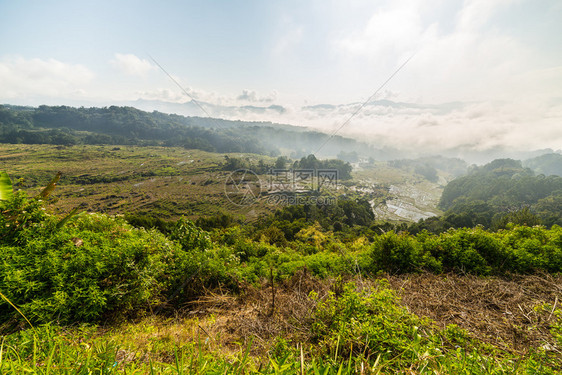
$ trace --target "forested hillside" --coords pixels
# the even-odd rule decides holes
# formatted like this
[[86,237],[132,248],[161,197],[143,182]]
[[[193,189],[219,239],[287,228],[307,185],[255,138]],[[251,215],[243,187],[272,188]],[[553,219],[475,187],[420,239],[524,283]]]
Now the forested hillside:
[[556,153],[547,154],[523,161],[523,166],[531,169],[537,174],[543,174],[547,176],[551,175],[555,175],[562,176],[562,154]]
[[523,167],[521,161],[509,159],[499,159],[480,167],[474,166],[466,176],[459,177],[453,180],[446,186],[440,199],[439,206],[446,213],[440,218],[432,218],[424,221],[418,225],[414,225],[415,230],[422,228],[434,231],[441,231],[451,227],[472,227],[478,225],[482,225],[487,228],[498,229],[504,228],[507,223],[511,222],[519,224],[534,225],[541,224],[549,226],[562,224],[562,177],[554,175],[546,176],[542,174],[536,175],[531,169]]
[[[65,106],[52,107],[43,105],[37,108],[0,105],[0,143],[47,144],[65,145],[88,144],[174,146],[217,152],[239,152],[276,155],[283,151],[291,156],[300,158],[316,151],[329,138],[327,134],[294,126],[275,124],[268,122],[248,122],[196,117],[187,117],[157,112],[146,112],[130,107],[76,108]],[[340,151],[354,150],[368,156],[384,156],[381,152],[367,145],[348,138],[336,136],[330,140],[329,146],[318,151],[318,156],[336,156]]]

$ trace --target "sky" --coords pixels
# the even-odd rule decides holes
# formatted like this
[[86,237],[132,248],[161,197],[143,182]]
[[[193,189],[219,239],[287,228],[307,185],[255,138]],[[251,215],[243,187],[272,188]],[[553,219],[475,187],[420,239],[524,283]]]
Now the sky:
[[[448,150],[539,149],[562,150],[562,2],[558,0],[379,0],[165,1],[0,1],[0,103],[38,106],[42,104],[81,106],[131,105],[146,110],[160,110],[179,114],[259,121],[270,121],[310,127],[368,140],[376,145],[434,152]],[[184,88],[188,96],[158,67],[155,61]],[[202,105],[206,113],[188,102],[193,98]],[[352,114],[368,99],[372,99],[351,119]]]

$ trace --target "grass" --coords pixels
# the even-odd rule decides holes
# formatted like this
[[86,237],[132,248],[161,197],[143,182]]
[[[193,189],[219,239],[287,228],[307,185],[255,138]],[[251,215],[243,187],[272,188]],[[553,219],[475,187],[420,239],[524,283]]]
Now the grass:
[[[39,374],[296,374],[436,374],[554,374],[562,371],[562,365],[555,341],[550,351],[538,346],[530,346],[526,350],[510,351],[482,341],[466,330],[454,325],[438,328],[437,322],[419,318],[402,305],[389,287],[398,280],[389,283],[367,280],[355,280],[368,284],[354,286],[350,284],[338,293],[339,282],[304,278],[300,275],[300,284],[287,284],[279,289],[279,306],[273,315],[251,313],[270,294],[267,287],[249,290],[243,300],[220,294],[211,294],[175,317],[153,315],[139,320],[106,327],[89,325],[65,327],[51,323],[0,337],[0,374],[34,373]],[[551,305],[537,304],[536,309],[543,318],[554,316],[551,325],[556,331],[562,322],[562,310]],[[338,321],[338,316],[345,319],[328,330],[336,330],[315,338],[318,331],[305,328],[320,322],[328,323]],[[377,336],[362,336],[362,331],[377,326],[376,320],[388,328]],[[400,351],[371,350],[384,343]],[[317,297],[302,298],[311,287],[318,290]],[[294,304],[305,304],[309,307],[299,313]],[[351,303],[357,306],[344,312],[343,308]],[[295,320],[290,320],[293,314],[305,314]],[[398,332],[405,329],[401,339]]]
[[[4,169],[15,183],[21,179],[15,186],[34,194],[49,181],[58,170],[64,172],[56,192],[57,203],[56,208],[59,213],[69,212],[76,206],[84,206],[91,211],[119,214],[133,213],[148,214],[163,218],[173,219],[183,216],[193,218],[227,212],[236,216],[244,216],[249,221],[255,220],[261,213],[271,212],[275,207],[264,202],[245,207],[233,205],[226,199],[224,183],[230,173],[219,169],[225,155],[181,148],[125,146],[93,146],[13,145],[1,144],[0,149],[0,159]],[[348,194],[356,192],[377,203],[381,203],[385,199],[394,199],[410,204],[420,210],[439,213],[435,207],[442,189],[439,185],[427,181],[405,170],[390,167],[384,162],[376,162],[373,167],[354,171],[354,179],[340,184],[340,192]],[[226,154],[231,157],[248,158],[255,163],[260,159],[272,164],[275,158],[249,154]],[[398,216],[388,210],[378,210],[377,219],[403,221],[404,217]],[[401,193],[388,192],[391,185],[399,186]],[[427,199],[419,199],[415,194],[427,196]],[[263,183],[268,184],[265,176]]]
[[[211,215],[227,211],[235,215],[245,215],[252,219],[261,213],[271,211],[271,207],[258,205],[247,208],[229,204],[224,193],[224,183],[229,172],[221,171],[220,165],[224,160],[224,155],[180,148],[120,146],[74,146],[68,147],[45,145],[0,145],[0,159],[5,170],[14,182],[16,188],[22,188],[33,194],[46,185],[57,171],[62,171],[63,175],[56,192],[56,213],[70,212],[75,206],[84,206],[88,210],[113,214],[137,213],[172,219],[183,216],[195,218],[201,215]],[[272,162],[272,158],[256,155],[251,157]],[[238,157],[246,156],[239,154],[227,154]]]

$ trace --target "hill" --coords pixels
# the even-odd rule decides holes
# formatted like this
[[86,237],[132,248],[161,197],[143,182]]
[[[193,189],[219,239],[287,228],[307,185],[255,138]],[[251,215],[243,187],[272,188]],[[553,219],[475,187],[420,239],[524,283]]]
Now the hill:
[[[472,226],[479,224],[489,227],[495,223],[499,225],[503,217],[520,212],[532,214],[524,220],[532,220],[536,223],[541,222],[546,225],[562,224],[560,214],[562,210],[562,177],[553,175],[549,176],[537,175],[529,168],[524,168],[521,161],[510,159],[499,159],[480,167],[473,167],[469,174],[458,178],[450,182],[445,188],[439,203],[439,208],[454,216],[458,223],[454,226]],[[532,215],[537,215],[533,220]]]
[[266,155],[278,155],[282,153],[293,158],[299,158],[318,151],[315,156],[322,157],[334,156],[343,151],[354,150],[364,157],[384,157],[385,153],[366,144],[352,139],[338,136],[332,137],[328,145],[319,150],[329,137],[328,134],[295,126],[261,122],[232,121],[212,118],[188,117],[154,111],[150,113],[130,107],[76,108],[65,106],[39,106],[38,108],[3,105],[0,109],[0,143],[46,144],[67,145],[87,144],[94,145],[141,145],[189,148],[217,152],[235,152],[254,153]]
[[537,174],[543,174],[547,176],[552,175],[562,176],[562,154],[556,153],[549,153],[533,158],[523,161],[523,166],[531,169]]

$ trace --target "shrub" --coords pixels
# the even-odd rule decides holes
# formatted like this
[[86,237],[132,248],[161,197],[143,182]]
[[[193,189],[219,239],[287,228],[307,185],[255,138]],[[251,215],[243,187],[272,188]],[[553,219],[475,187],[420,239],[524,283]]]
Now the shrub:
[[198,227],[191,221],[182,217],[175,224],[170,234],[170,239],[177,241],[185,251],[200,250],[205,250],[211,247],[212,243],[209,234]]
[[[321,354],[332,357],[349,358],[350,354],[374,358],[380,355],[382,361],[400,357],[407,361],[417,356],[416,351],[427,351],[435,353],[435,347],[425,332],[429,327],[429,322],[409,313],[406,309],[398,303],[399,299],[389,287],[386,280],[379,280],[373,288],[358,289],[354,283],[345,284],[339,299],[333,292],[323,301],[318,301],[313,316],[312,334]],[[316,295],[312,293],[312,298],[318,300]]]
[[510,226],[508,230],[499,232],[500,238],[504,245],[510,249],[512,253],[512,271],[525,273],[535,271],[540,269],[552,272],[558,272],[562,271],[562,231],[560,227],[554,225],[549,231],[545,227],[539,226],[530,227],[524,226]]
[[[182,275],[196,268],[197,259],[190,257],[175,243],[156,230],[135,229],[121,219],[98,214],[90,214],[79,217],[72,223],[57,230],[53,230],[55,219],[48,216],[34,227],[24,230],[26,241],[24,246],[3,246],[0,250],[0,289],[12,303],[16,304],[29,319],[36,322],[45,322],[56,320],[63,322],[86,321],[96,321],[113,314],[124,315],[143,310],[162,302],[168,289],[178,284]],[[19,315],[2,299],[0,319],[4,321]]]
[[419,271],[422,265],[422,254],[420,245],[414,238],[407,234],[397,234],[392,231],[376,238],[372,248],[373,270],[382,270],[393,273],[403,273]]
[[466,229],[460,230],[451,230],[439,236],[436,247],[430,250],[433,256],[439,260],[446,271],[461,272],[465,272],[482,275],[486,275],[492,272],[483,256],[475,249],[470,237],[466,233]]
[[47,219],[47,215],[44,211],[42,201],[38,199],[30,199],[24,191],[18,191],[9,199],[0,201],[0,244],[17,245],[24,245],[33,233],[34,229],[38,229],[45,224],[45,220]]

